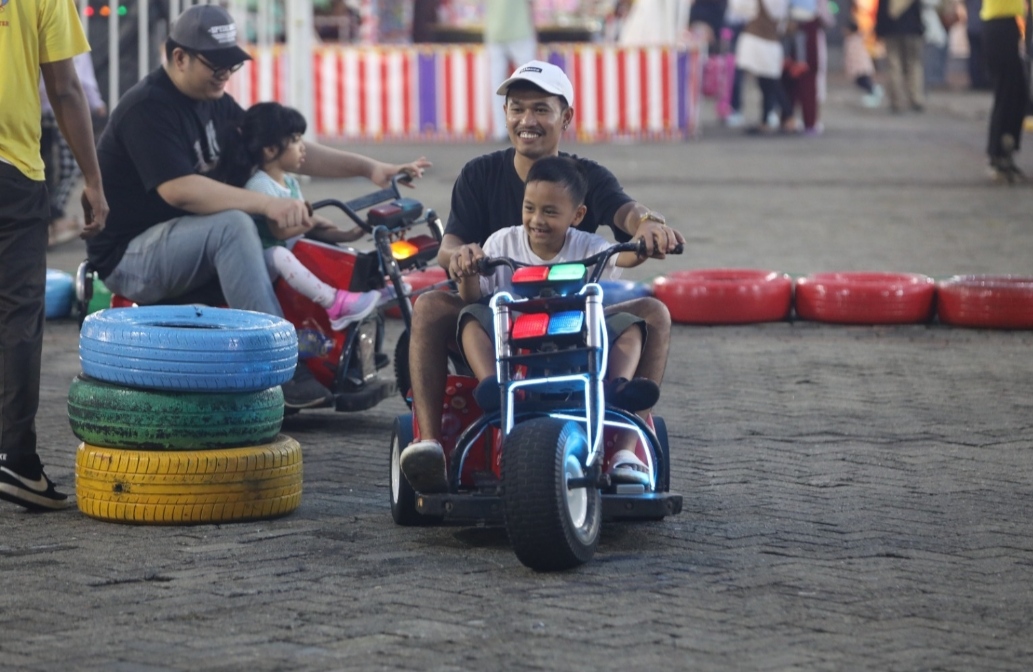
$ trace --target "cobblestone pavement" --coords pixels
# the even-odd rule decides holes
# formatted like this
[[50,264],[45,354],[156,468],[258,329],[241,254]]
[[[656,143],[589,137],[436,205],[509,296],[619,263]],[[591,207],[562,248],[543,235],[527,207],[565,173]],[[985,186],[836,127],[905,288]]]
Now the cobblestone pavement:
[[[304,499],[296,513],[275,521],[189,527],[132,527],[91,520],[74,511],[38,516],[0,508],[0,668],[7,670],[684,670],[1026,670],[1033,658],[1033,523],[1029,515],[1033,484],[1033,333],[952,329],[938,324],[892,328],[842,327],[797,321],[755,326],[675,329],[668,377],[658,411],[668,419],[674,458],[672,488],[686,497],[683,514],[660,523],[608,525],[595,560],[577,571],[548,575],[523,569],[498,529],[396,528],[388,511],[387,450],[391,420],[405,408],[394,398],[363,414],[307,412],[286,421],[284,431],[302,442],[305,465]],[[687,255],[634,269],[640,279],[674,268],[731,267],[772,268],[797,274],[833,270],[913,271],[941,277],[957,273],[1033,273],[1033,187],[993,187],[982,172],[986,96],[934,93],[926,114],[896,117],[859,108],[854,91],[833,86],[822,138],[749,138],[711,126],[696,143],[581,145],[574,149],[611,167],[633,195],[670,217],[690,239]],[[68,383],[78,370],[74,323],[47,324],[40,429],[42,455],[52,477],[71,490],[75,442],[64,415]],[[357,150],[399,160],[425,152],[437,165],[414,194],[444,215],[456,170],[480,145],[360,145]],[[71,271],[84,254],[80,242],[54,250],[49,265]],[[363,191],[317,181],[305,188],[311,198]]]

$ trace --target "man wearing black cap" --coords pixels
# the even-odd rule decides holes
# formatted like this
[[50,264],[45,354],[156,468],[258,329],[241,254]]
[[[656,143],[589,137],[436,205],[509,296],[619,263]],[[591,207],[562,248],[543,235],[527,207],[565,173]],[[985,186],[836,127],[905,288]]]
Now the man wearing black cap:
[[[574,88],[563,70],[550,62],[530,61],[521,66],[498,87],[497,94],[504,97],[507,129],[512,147],[472,159],[463,168],[453,188],[450,214],[437,261],[454,277],[466,276],[484,254],[480,247],[495,230],[521,225],[525,180],[532,165],[541,158],[558,155],[571,156],[580,164],[588,181],[587,212],[578,229],[593,233],[601,226],[610,226],[620,242],[641,234],[649,255],[662,258],[685,238],[666,224],[664,217],[630,198],[610,171],[593,161],[559,152],[560,139],[574,118]],[[413,393],[413,405],[422,437],[401,451],[401,469],[412,485],[425,492],[440,491],[447,487],[444,452],[440,444],[441,414],[447,371],[447,351],[455,348],[455,327],[463,302],[457,295],[440,292],[421,294],[413,312],[409,368]],[[670,316],[665,306],[651,296],[611,306],[606,312],[626,312],[645,319],[648,337],[636,374],[660,385],[665,370],[670,333]]]
[[[275,197],[222,184],[204,175],[218,163],[220,133],[236,125],[244,111],[225,90],[229,77],[251,57],[237,45],[237,28],[227,11],[217,5],[196,5],[184,11],[173,25],[165,47],[166,63],[132,87],[118,103],[101,139],[98,154],[110,206],[106,230],[87,244],[88,258],[109,288],[141,304],[173,299],[218,281],[229,307],[282,315],[264,264],[261,242],[250,215],[263,215],[281,228],[312,224],[306,206],[301,200]],[[382,187],[400,170],[419,178],[429,164],[424,158],[402,165],[386,164],[363,156],[306,143],[304,173],[325,177],[365,177]],[[332,394],[314,379],[305,366],[298,366],[293,380],[283,386],[286,405],[291,408],[320,407],[332,401]]]

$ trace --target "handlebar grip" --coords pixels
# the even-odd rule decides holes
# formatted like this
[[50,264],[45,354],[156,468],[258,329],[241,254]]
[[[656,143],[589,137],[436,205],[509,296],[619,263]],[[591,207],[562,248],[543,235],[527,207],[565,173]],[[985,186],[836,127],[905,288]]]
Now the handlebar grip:
[[684,243],[678,243],[675,247],[670,253],[678,255],[683,254],[685,245]]

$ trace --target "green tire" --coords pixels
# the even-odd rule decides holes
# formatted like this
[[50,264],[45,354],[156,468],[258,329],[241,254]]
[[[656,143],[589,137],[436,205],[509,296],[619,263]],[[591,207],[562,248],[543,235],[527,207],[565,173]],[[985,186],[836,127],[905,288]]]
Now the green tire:
[[123,449],[162,450],[198,450],[259,445],[271,442],[278,434],[283,420],[284,404],[282,390],[279,386],[257,392],[241,393],[209,393],[142,390],[106,383],[80,375],[73,380],[68,394],[68,414],[71,428],[76,437],[91,445]]

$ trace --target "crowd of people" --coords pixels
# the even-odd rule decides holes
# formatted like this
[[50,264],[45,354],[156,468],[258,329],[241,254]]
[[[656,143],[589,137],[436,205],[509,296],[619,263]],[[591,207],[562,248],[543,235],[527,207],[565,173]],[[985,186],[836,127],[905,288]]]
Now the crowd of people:
[[[306,123],[300,113],[275,103],[261,103],[246,111],[224,92],[229,79],[251,56],[238,46],[234,21],[219,5],[194,5],[176,18],[165,46],[165,62],[130,89],[120,101],[95,149],[90,113],[105,110],[84,91],[82,57],[90,49],[72,3],[26,0],[8,5],[13,38],[0,42],[6,67],[0,73],[0,316],[0,498],[33,510],[61,509],[69,504],[46,475],[36,449],[35,417],[39,400],[46,252],[54,221],[63,217],[67,190],[48,195],[40,139],[46,116],[51,115],[82,175],[85,220],[75,229],[86,240],[88,259],[111,290],[142,304],[174,299],[216,283],[228,306],[282,316],[271,282],[279,275],[325,308],[335,329],[372,311],[379,293],[356,294],[320,283],[290,252],[291,241],[302,235],[343,243],[358,237],[311,214],[291,173],[334,178],[363,177],[383,187],[400,171],[418,179],[431,164],[423,157],[397,165],[303,140]],[[565,72],[553,64],[528,59],[497,86],[498,106],[508,147],[472,159],[463,167],[453,188],[451,209],[437,261],[459,285],[459,293],[432,292],[422,295],[414,307],[409,360],[419,437],[401,452],[401,470],[417,489],[430,492],[445,487],[440,415],[449,352],[462,353],[489,390],[493,381],[485,347],[492,324],[485,318],[483,298],[507,281],[476,280],[473,270],[480,257],[503,250],[533,262],[571,259],[599,246],[598,227],[609,226],[617,240],[642,239],[646,256],[617,258],[618,267],[664,257],[685,240],[662,216],[625,193],[616,176],[598,163],[560,151],[560,140],[574,119],[574,89]],[[804,133],[821,133],[820,102],[823,95],[824,33],[832,24],[826,0],[732,0],[725,12],[700,0],[692,22],[706,25],[712,39],[734,46],[735,70],[754,75],[763,94],[758,132],[793,131],[798,107]],[[1014,183],[1023,177],[1014,161],[1029,100],[1018,20],[1024,12],[1023,0],[982,0],[980,36],[994,102],[989,124],[987,153],[994,178]],[[609,307],[611,367],[606,393],[644,415],[657,400],[667,361],[671,316],[660,302],[648,296]],[[881,0],[875,29],[886,41],[891,111],[923,110],[925,98],[920,76],[923,0]],[[283,389],[287,407],[324,406],[332,396],[302,364]],[[856,27],[847,25],[846,36],[857,53],[849,73],[875,105],[882,94]],[[630,458],[615,462],[613,480],[638,480],[642,467]],[[40,74],[49,108],[41,103]]]

